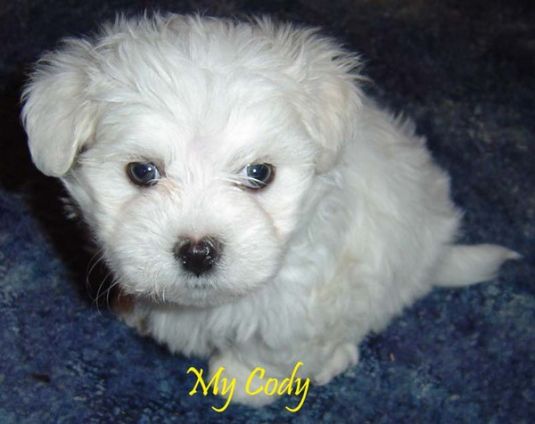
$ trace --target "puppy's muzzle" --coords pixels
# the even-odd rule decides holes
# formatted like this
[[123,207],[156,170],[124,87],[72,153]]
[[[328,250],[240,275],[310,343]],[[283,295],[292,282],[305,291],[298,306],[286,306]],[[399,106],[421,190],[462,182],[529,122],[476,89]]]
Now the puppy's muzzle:
[[199,240],[195,240],[188,238],[182,239],[175,244],[173,252],[175,257],[184,270],[197,276],[197,277],[210,271],[217,262],[221,254],[222,245],[218,240],[212,237],[205,237]]

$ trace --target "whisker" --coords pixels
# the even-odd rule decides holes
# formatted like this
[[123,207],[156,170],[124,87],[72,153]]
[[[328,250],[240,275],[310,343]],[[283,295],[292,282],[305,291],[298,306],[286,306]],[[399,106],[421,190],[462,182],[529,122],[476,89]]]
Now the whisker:
[[106,304],[108,309],[111,309],[110,299],[110,295],[113,289],[118,285],[120,281],[118,278],[114,278],[111,283],[107,290],[106,300]]
[[108,272],[101,282],[98,287],[96,295],[93,301],[96,307],[98,312],[101,313],[100,307],[99,300],[101,296],[105,295],[107,291],[106,290],[102,291],[105,286],[107,281],[111,274],[111,272]]
[[85,284],[86,288],[89,292],[91,285],[90,281],[90,277],[93,272],[98,264],[103,260],[103,251],[102,249],[98,249],[88,262],[88,268],[90,268],[86,271],[86,275]]

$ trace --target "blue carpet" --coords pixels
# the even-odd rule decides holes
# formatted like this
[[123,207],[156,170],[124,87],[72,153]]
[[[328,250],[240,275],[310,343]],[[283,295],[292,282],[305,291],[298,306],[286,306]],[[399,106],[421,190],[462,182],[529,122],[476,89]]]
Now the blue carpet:
[[[529,423],[535,418],[534,398],[535,314],[534,286],[535,240],[535,8],[527,2],[429,0],[425,1],[241,1],[85,1],[18,0],[0,3],[0,423],[212,422],[455,423]],[[83,248],[84,230],[62,217],[58,182],[40,175],[31,165],[18,119],[18,97],[27,66],[45,49],[52,48],[61,36],[89,33],[103,20],[111,18],[117,10],[130,12],[156,8],[184,12],[199,9],[215,15],[266,13],[288,20],[321,26],[367,58],[366,72],[375,82],[366,89],[385,104],[414,118],[438,162],[452,174],[454,200],[466,210],[463,240],[469,242],[492,242],[509,246],[525,255],[521,262],[507,264],[497,281],[460,290],[437,290],[405,312],[382,333],[368,337],[361,347],[361,363],[325,387],[313,387],[301,411],[292,415],[284,409],[285,400],[258,411],[234,404],[220,415],[209,408],[219,399],[187,396],[194,379],[185,373],[189,366],[206,366],[202,360],[173,356],[151,340],[140,337],[115,319],[103,304],[97,309],[85,284],[89,255]]]

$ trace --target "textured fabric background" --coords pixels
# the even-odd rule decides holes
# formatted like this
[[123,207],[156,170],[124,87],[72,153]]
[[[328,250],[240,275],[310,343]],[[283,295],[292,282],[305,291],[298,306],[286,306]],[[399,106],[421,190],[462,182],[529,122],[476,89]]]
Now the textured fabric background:
[[[201,422],[263,422],[478,423],[533,423],[534,411],[534,348],[535,176],[535,13],[532,1],[403,0],[215,1],[86,1],[17,0],[0,2],[0,423]],[[206,366],[202,360],[173,356],[153,341],[138,336],[90,299],[93,294],[85,285],[89,259],[80,229],[62,216],[58,183],[39,174],[31,164],[17,115],[19,91],[28,65],[63,36],[88,34],[120,10],[133,14],[146,8],[185,12],[200,10],[213,15],[271,14],[278,18],[323,27],[326,32],[342,39],[349,48],[361,52],[366,60],[366,74],[375,81],[366,88],[383,103],[414,118],[439,163],[451,172],[454,198],[465,211],[463,240],[469,242],[496,242],[523,253],[524,261],[507,264],[497,281],[460,290],[437,290],[408,310],[379,335],[372,335],[361,345],[361,363],[325,387],[313,387],[301,411],[293,415],[283,409],[287,399],[260,410],[234,405],[220,415],[209,408],[222,400],[187,396],[194,379],[185,372],[190,365]]]

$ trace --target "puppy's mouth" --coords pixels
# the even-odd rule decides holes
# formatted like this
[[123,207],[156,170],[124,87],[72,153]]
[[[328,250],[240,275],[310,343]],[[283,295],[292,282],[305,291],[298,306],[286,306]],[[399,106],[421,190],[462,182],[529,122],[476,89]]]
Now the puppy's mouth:
[[217,290],[217,286],[212,282],[205,280],[207,279],[201,278],[189,278],[185,281],[185,285],[186,289],[191,290],[201,291],[208,292],[212,291]]
[[200,281],[189,281],[184,284],[184,289],[178,297],[173,302],[179,305],[199,307],[210,307],[235,302],[241,295],[241,294],[219,287],[213,282],[198,280]]

